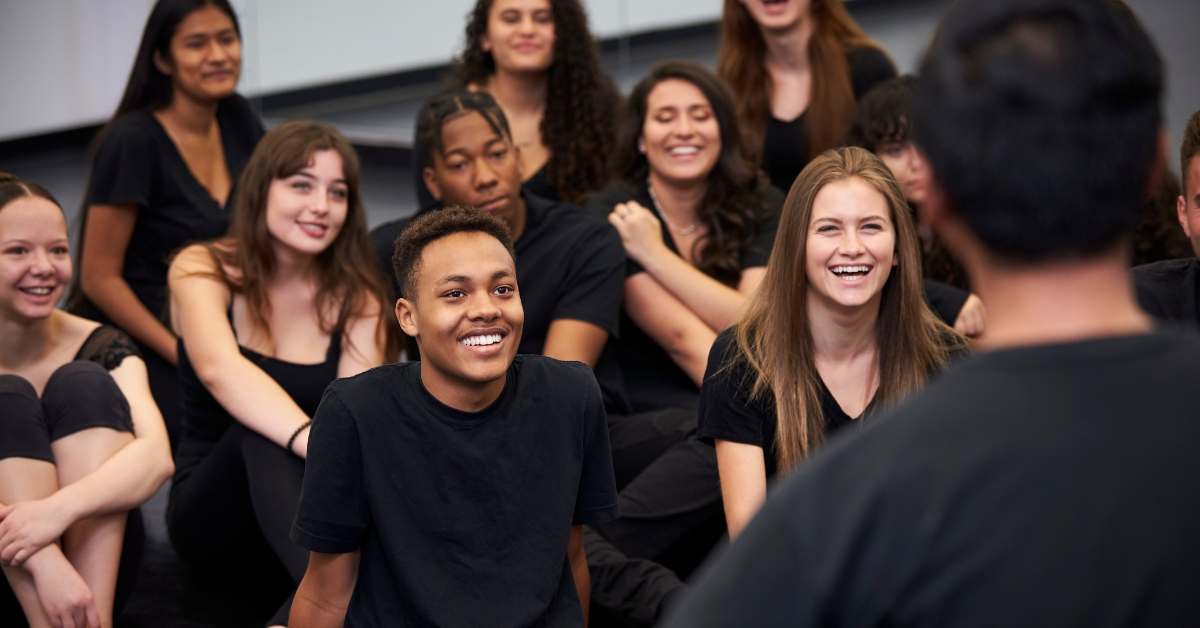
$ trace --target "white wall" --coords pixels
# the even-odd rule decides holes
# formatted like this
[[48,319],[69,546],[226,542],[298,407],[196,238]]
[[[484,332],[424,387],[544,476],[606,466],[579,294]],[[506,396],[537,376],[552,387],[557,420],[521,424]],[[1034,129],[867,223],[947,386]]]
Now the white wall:
[[[464,19],[475,0],[233,0],[242,24],[245,52],[241,92],[248,94],[271,93],[446,63],[461,47]],[[102,122],[116,108],[153,0],[0,0],[0,85],[10,86],[0,91],[0,140]],[[718,19],[722,0],[584,0],[594,33],[602,38]]]

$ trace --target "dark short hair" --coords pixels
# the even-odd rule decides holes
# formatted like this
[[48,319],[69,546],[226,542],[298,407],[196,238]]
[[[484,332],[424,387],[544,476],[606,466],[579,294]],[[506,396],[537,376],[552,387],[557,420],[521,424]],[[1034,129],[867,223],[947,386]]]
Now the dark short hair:
[[61,205],[51,193],[39,184],[21,180],[16,176],[6,172],[0,172],[0,210],[10,203],[22,197],[37,197],[50,201],[61,209]]
[[913,104],[913,132],[954,210],[992,253],[1009,261],[1028,262],[1093,255],[1128,237],[1138,219],[1157,148],[1164,69],[1153,44],[1136,20],[1109,0],[964,0],[954,5],[945,17],[923,62]]
[[412,220],[396,239],[394,244],[393,267],[401,293],[399,297],[416,301],[416,277],[419,270],[421,256],[425,248],[432,242],[457,233],[483,233],[498,239],[515,261],[516,257],[510,230],[504,221],[484,211],[470,207],[453,206],[423,214]]
[[1187,187],[1187,172],[1192,159],[1200,155],[1200,110],[1197,110],[1190,118],[1185,128],[1183,140],[1181,147],[1181,174],[1183,185],[1183,191],[1185,195],[1189,194]]
[[512,135],[504,113],[492,96],[485,92],[474,92],[463,89],[443,91],[427,104],[419,113],[417,126],[416,139],[426,163],[431,167],[436,163],[434,159],[435,154],[441,154],[444,149],[442,131],[445,124],[454,119],[474,111],[481,115],[496,134],[511,141]]
[[882,144],[890,142],[903,142],[909,139],[911,131],[911,106],[917,80],[915,76],[906,75],[880,83],[865,94],[859,105],[846,142],[849,146],[857,146],[876,153]]

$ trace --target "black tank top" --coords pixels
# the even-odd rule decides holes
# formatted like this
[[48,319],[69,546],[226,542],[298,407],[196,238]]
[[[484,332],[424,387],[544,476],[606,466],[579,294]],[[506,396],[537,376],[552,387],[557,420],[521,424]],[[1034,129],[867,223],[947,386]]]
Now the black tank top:
[[[184,414],[182,432],[175,458],[177,468],[174,483],[177,487],[196,465],[204,459],[235,420],[220,404],[203,385],[191,364],[181,339],[178,343],[178,369],[183,394]],[[279,360],[261,354],[239,345],[240,353],[273,378],[310,418],[314,415],[326,387],[337,378],[337,371],[341,350],[341,333],[333,333],[325,360],[318,364],[300,364]]]

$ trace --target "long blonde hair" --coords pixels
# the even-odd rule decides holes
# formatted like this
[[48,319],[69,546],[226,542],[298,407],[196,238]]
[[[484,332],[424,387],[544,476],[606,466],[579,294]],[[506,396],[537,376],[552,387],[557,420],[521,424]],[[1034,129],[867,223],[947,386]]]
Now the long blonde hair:
[[929,375],[947,364],[949,345],[965,346],[965,340],[936,317],[924,302],[919,239],[902,194],[888,168],[874,155],[859,147],[829,150],[816,158],[800,173],[789,194],[782,211],[776,243],[761,284],[748,301],[747,308],[734,333],[736,357],[726,360],[727,366],[744,359],[753,380],[752,396],[773,403],[778,419],[774,452],[780,470],[790,470],[824,440],[824,427],[819,376],[815,363],[813,339],[807,311],[808,279],[806,271],[807,235],[815,197],[825,185],[854,177],[864,181],[886,197],[896,235],[896,264],[883,288],[876,331],[880,385],[873,403],[876,408],[896,403],[922,387]]
[[[854,117],[856,101],[846,54],[858,47],[882,48],[871,40],[849,14],[841,0],[811,0],[810,11],[815,26],[808,45],[808,51],[813,77],[806,122],[809,140],[809,158],[840,144]],[[760,157],[769,118],[772,87],[765,63],[766,44],[759,27],[740,0],[725,0],[721,25],[721,35],[717,63],[718,74],[729,82],[738,98],[737,113],[747,145]]]

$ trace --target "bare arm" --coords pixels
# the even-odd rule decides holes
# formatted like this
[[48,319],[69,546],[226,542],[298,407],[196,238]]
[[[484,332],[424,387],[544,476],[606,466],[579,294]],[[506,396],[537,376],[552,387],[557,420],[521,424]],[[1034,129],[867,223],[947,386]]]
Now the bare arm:
[[625,280],[625,308],[632,320],[667,352],[673,360],[698,386],[702,383],[709,352],[717,334],[690,309],[676,298],[647,273],[638,273]]
[[311,551],[308,568],[295,594],[288,625],[294,628],[340,628],[344,625],[346,612],[356,584],[361,553],[357,551],[343,554],[325,554]]
[[[310,419],[276,381],[240,353],[236,336],[225,315],[232,295],[220,279],[204,274],[214,270],[216,262],[204,248],[193,245],[181,252],[172,264],[169,275],[173,323],[184,342],[191,363],[200,381],[226,411],[242,424],[282,447],[286,445],[293,433]],[[301,458],[307,455],[307,438],[298,439],[293,449]]]
[[377,334],[382,308],[376,302],[366,313],[350,322],[346,327],[343,344],[346,350],[342,351],[338,364],[337,376],[340,378],[353,376],[384,363],[384,339]]
[[590,579],[582,537],[582,526],[575,525],[571,527],[568,544],[568,555],[578,594],[581,605],[585,627],[587,626],[590,606]]
[[764,453],[761,447],[717,439],[715,443],[722,497],[731,542],[735,540],[761,507],[766,498],[766,475]]
[[608,333],[597,325],[579,320],[567,319],[553,320],[549,327],[543,349],[544,356],[560,360],[582,362],[594,368],[608,338]]
[[109,317],[114,324],[173,364],[177,364],[176,337],[141,302],[123,277],[123,264],[137,218],[137,207],[131,204],[117,205],[93,205],[89,207],[87,223],[83,237],[82,257],[78,269],[80,273],[80,286],[87,298]]

